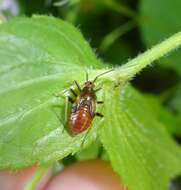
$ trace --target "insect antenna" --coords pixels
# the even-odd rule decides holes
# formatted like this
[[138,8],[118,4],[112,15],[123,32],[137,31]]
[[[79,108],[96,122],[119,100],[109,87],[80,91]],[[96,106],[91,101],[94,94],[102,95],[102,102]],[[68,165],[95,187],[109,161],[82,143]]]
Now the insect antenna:
[[88,77],[89,79],[88,75],[88,72],[86,72],[86,82],[88,82]]
[[115,69],[110,69],[112,70],[109,70],[98,75],[94,78],[93,82],[94,84],[96,80],[101,76],[108,73],[113,71]]

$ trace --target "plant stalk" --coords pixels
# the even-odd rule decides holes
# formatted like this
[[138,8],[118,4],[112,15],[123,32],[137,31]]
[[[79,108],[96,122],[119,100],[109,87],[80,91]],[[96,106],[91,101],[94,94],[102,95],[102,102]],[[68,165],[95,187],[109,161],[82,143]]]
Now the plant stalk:
[[146,52],[139,55],[135,58],[131,60],[122,66],[117,68],[112,74],[114,76],[111,77],[111,75],[111,73],[108,75],[112,78],[116,78],[122,80],[127,81],[131,79],[144,68],[149,65],[154,61],[166,55],[174,50],[175,50],[181,46],[181,32],[178,32],[165,40],[162,42],[154,46],[150,49],[146,51]]

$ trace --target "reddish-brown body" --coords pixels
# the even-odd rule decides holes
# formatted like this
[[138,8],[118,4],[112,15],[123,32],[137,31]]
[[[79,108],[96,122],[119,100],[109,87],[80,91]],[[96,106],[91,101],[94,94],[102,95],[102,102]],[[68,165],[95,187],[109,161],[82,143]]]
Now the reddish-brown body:
[[73,100],[70,96],[68,97],[70,102],[73,104],[72,107],[70,114],[68,118],[68,123],[67,123],[69,131],[72,135],[76,135],[82,132],[91,127],[92,122],[94,117],[97,116],[102,117],[104,116],[100,113],[96,112],[96,103],[101,104],[104,102],[102,101],[96,101],[97,97],[96,96],[96,92],[102,88],[94,89],[94,84],[99,77],[103,75],[112,71],[114,70],[112,69],[113,70],[109,70],[96,76],[93,81],[89,81],[88,78],[88,73],[86,76],[86,81],[82,89],[81,88],[77,82],[76,80],[75,83],[80,93],[80,95],[77,95],[75,91],[72,89],[70,89],[76,100]]
[[86,82],[85,82],[84,86],[80,94],[80,96],[78,96],[73,105],[71,111],[68,121],[68,127],[72,135],[75,135],[80,133],[84,131],[91,126],[93,118],[94,118],[96,109],[96,95],[94,89],[94,85],[92,82],[88,81]]

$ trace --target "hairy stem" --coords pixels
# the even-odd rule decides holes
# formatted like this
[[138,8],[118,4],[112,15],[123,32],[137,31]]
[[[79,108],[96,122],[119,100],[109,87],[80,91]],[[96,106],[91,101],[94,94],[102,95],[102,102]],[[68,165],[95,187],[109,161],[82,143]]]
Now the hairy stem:
[[[154,61],[160,58],[181,46],[181,32],[178,32],[169,38],[158,44],[154,46],[150,49],[146,51],[147,52],[141,54],[124,65],[115,70],[115,71],[116,72],[112,73],[112,77],[115,78],[126,81],[131,79],[132,78],[144,68],[149,65]],[[111,73],[108,75],[111,76]]]

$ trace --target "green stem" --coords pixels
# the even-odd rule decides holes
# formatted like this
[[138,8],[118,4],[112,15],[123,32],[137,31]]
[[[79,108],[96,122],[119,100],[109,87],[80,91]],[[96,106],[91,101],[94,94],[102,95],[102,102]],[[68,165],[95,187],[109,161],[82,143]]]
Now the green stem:
[[79,6],[78,5],[73,7],[72,6],[71,10],[67,11],[66,15],[65,16],[65,20],[73,24],[74,25],[75,25],[77,18],[79,10]]
[[61,1],[57,1],[52,4],[55,6],[60,7],[66,5],[66,4],[73,5],[80,3],[80,0],[59,0]]
[[[116,71],[112,74],[114,79],[116,75],[116,77],[117,79],[126,81],[131,79],[133,77],[144,68],[149,65],[154,61],[162,57],[172,51],[176,49],[180,46],[181,46],[181,32],[179,32],[162,42],[156,45],[149,50],[148,49],[145,53],[141,54],[124,65],[115,70]],[[111,76],[111,72],[109,75]]]
[[135,11],[134,11],[130,8],[121,4],[116,2],[117,1],[111,0],[105,0],[104,2],[106,6],[107,6],[111,9],[125,16],[134,20],[134,21],[138,21],[139,19],[139,17]]
[[122,36],[126,33],[132,29],[136,26],[136,23],[132,21],[131,21],[127,22],[128,23],[122,25],[114,30],[110,33],[108,34],[104,37],[102,42],[101,43],[100,48],[103,52],[107,51],[110,47],[118,38]]
[[25,190],[34,190],[36,186],[47,169],[48,169],[49,165],[42,165],[38,167],[30,181],[27,183],[24,189]]

